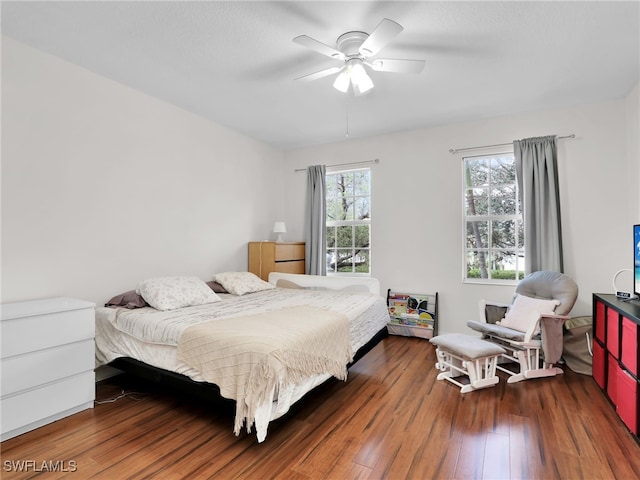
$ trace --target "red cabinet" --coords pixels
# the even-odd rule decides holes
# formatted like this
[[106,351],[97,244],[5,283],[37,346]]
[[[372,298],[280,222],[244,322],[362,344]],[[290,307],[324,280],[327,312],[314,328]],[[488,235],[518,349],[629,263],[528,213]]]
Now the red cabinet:
[[619,345],[620,337],[619,332],[620,320],[619,322],[620,313],[616,310],[611,308],[607,308],[606,323],[606,347],[610,354],[619,359]]
[[593,294],[594,331],[595,335],[593,342],[593,377],[597,384],[603,389],[614,406],[618,415],[633,434],[638,436],[640,431],[640,391],[639,384],[640,350],[638,346],[640,339],[640,301],[625,302],[610,294]]
[[[601,321],[596,323],[595,328],[595,335],[602,345],[605,343],[605,333],[606,321]],[[604,303],[600,302],[594,302],[594,318],[598,318],[603,319],[606,317],[606,312]]]
[[595,341],[593,343],[592,376],[603,391],[606,387],[606,382],[605,368],[606,362],[605,351],[599,342]]
[[632,432],[637,435],[638,433],[638,383],[637,379],[633,377],[626,371],[622,369],[617,370],[616,388],[618,392],[616,402],[616,411],[625,424],[629,427]]
[[620,370],[619,363],[614,359],[612,355],[608,355],[607,381],[606,382],[606,392],[610,399],[613,404],[617,406],[618,402],[618,392],[617,385],[619,376],[618,374]]
[[621,341],[622,353],[620,357],[621,361],[625,368],[629,370],[630,373],[638,377],[638,326],[628,318],[623,316],[622,319],[622,330]]

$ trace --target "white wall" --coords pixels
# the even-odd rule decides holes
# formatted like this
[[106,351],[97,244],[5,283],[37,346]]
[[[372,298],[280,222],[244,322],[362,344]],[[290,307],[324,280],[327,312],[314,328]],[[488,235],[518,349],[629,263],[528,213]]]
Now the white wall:
[[2,38],[2,302],[7,302],[62,295],[103,303],[111,296],[136,286],[139,280],[156,275],[196,275],[206,280],[218,271],[247,269],[247,241],[268,238],[274,221],[283,217],[282,153],[257,141],[15,41]]
[[640,222],[638,107],[638,86],[623,100],[368,138],[282,153],[254,140],[12,40],[2,40],[2,302],[65,295],[100,302],[154,275],[193,274],[207,280],[216,271],[246,269],[246,242],[269,237],[273,220],[286,220],[288,241],[302,239],[306,177],[293,169],[319,163],[331,164],[380,158],[380,164],[373,166],[373,273],[385,288],[441,292],[441,331],[466,331],[465,320],[476,317],[477,299],[508,300],[513,287],[462,285],[461,232],[461,155],[451,156],[449,148],[500,143],[536,135],[576,133],[576,139],[559,141],[559,161],[566,269],[582,289],[573,315],[590,314],[592,292],[611,292],[611,277],[619,268],[631,268],[630,223]]
[[637,178],[629,180],[629,170],[638,171],[638,157],[630,159],[628,155],[627,124],[631,100],[608,102],[393,134],[292,151],[284,154],[289,166],[285,173],[287,180],[287,218],[297,220],[291,226],[294,235],[302,236],[303,203],[306,178],[304,173],[294,173],[294,169],[322,163],[331,164],[379,159],[381,163],[372,166],[372,274],[380,280],[382,288],[405,289],[416,292],[438,291],[440,295],[441,332],[466,332],[466,320],[477,317],[477,301],[482,298],[508,302],[514,287],[462,284],[462,234],[461,155],[451,155],[448,149],[509,142],[515,139],[551,134],[564,135],[575,133],[576,139],[559,140],[559,168],[565,260],[565,272],[577,281],[581,294],[572,315],[591,314],[591,293],[610,292],[612,275],[620,268],[631,268],[630,235],[634,208],[629,206],[632,188],[637,189]]
[[629,175],[628,175],[630,198],[630,202],[632,206],[631,217],[632,222],[640,223],[640,119],[640,83],[638,83],[628,96],[626,100],[627,110],[627,134],[628,156]]

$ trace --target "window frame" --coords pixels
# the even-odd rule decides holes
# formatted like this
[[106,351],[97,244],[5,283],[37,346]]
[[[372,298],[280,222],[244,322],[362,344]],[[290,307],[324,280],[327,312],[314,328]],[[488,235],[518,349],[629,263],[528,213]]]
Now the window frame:
[[[372,232],[371,211],[372,197],[371,193],[372,179],[372,169],[369,167],[359,167],[357,168],[347,168],[345,169],[339,168],[328,170],[325,175],[325,181],[328,185],[328,177],[341,174],[366,171],[369,177],[369,190],[368,195],[354,195],[350,195],[354,200],[358,198],[368,198],[369,210],[369,218],[362,220],[356,220],[354,215],[354,220],[348,220],[328,221],[328,215],[329,211],[327,207],[325,215],[326,241],[326,249],[327,255],[331,249],[334,253],[338,250],[347,247],[329,247],[328,236],[329,238],[329,229],[335,227],[335,228],[347,226],[354,228],[361,225],[366,225],[369,229],[369,242],[368,247],[361,247],[361,249],[366,249],[368,253],[369,272],[355,272],[352,264],[352,271],[347,272],[330,270],[327,264],[327,276],[359,276],[372,277],[372,257],[371,253],[372,249],[371,242]],[[355,240],[355,235],[353,235],[351,249],[356,251]],[[325,201],[328,208],[329,197],[327,194]]]
[[[485,153],[472,155],[465,155],[461,157],[461,166],[462,194],[463,198],[462,205],[462,282],[468,284],[497,285],[516,285],[525,274],[526,263],[524,239],[524,220],[522,212],[522,207],[519,200],[519,187],[515,170],[515,161],[514,150],[489,151]],[[471,216],[467,215],[468,199],[468,191],[466,177],[466,164],[467,160],[489,159],[510,156],[514,162],[514,180],[513,185],[515,198],[516,213],[495,215],[489,211],[484,215]],[[490,260],[486,263],[491,263],[490,258],[492,253],[508,251],[516,254],[515,279],[491,278],[492,268],[488,269],[489,278],[480,278],[468,277],[467,261],[470,252],[479,251],[477,247],[469,247],[467,241],[468,233],[467,229],[470,219],[487,222],[487,230],[486,234],[489,245],[482,250],[486,252]],[[497,221],[514,221],[515,229],[514,233],[515,247],[511,248],[497,248],[492,245],[492,226]],[[488,192],[487,204],[491,206],[491,190],[492,186],[508,187],[512,184],[492,184],[490,175],[487,182],[486,188]],[[522,235],[522,245],[519,245],[519,235]],[[518,228],[522,229],[521,234]]]

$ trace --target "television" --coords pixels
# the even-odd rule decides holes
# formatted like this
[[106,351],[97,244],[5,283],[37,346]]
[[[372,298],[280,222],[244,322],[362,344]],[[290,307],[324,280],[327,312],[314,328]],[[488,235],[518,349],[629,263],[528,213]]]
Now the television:
[[633,228],[634,254],[634,267],[633,271],[634,283],[634,293],[636,298],[640,298],[640,224],[636,224]]

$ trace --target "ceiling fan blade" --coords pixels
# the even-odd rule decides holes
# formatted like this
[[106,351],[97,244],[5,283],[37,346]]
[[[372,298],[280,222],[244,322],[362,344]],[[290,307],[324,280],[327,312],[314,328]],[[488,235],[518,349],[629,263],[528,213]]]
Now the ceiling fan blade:
[[334,59],[342,60],[346,57],[344,54],[336,49],[314,39],[305,35],[301,35],[294,38],[293,42],[310,49]]
[[386,72],[409,73],[420,73],[424,68],[425,64],[424,60],[387,59],[386,59],[377,59],[369,63],[365,63],[375,71]]
[[379,52],[383,47],[403,30],[403,27],[394,21],[384,18],[362,44],[359,49],[360,54],[366,57],[372,56]]
[[333,67],[299,77],[294,80],[301,81],[311,81],[331,75],[339,72],[345,68],[344,64],[342,67]]

